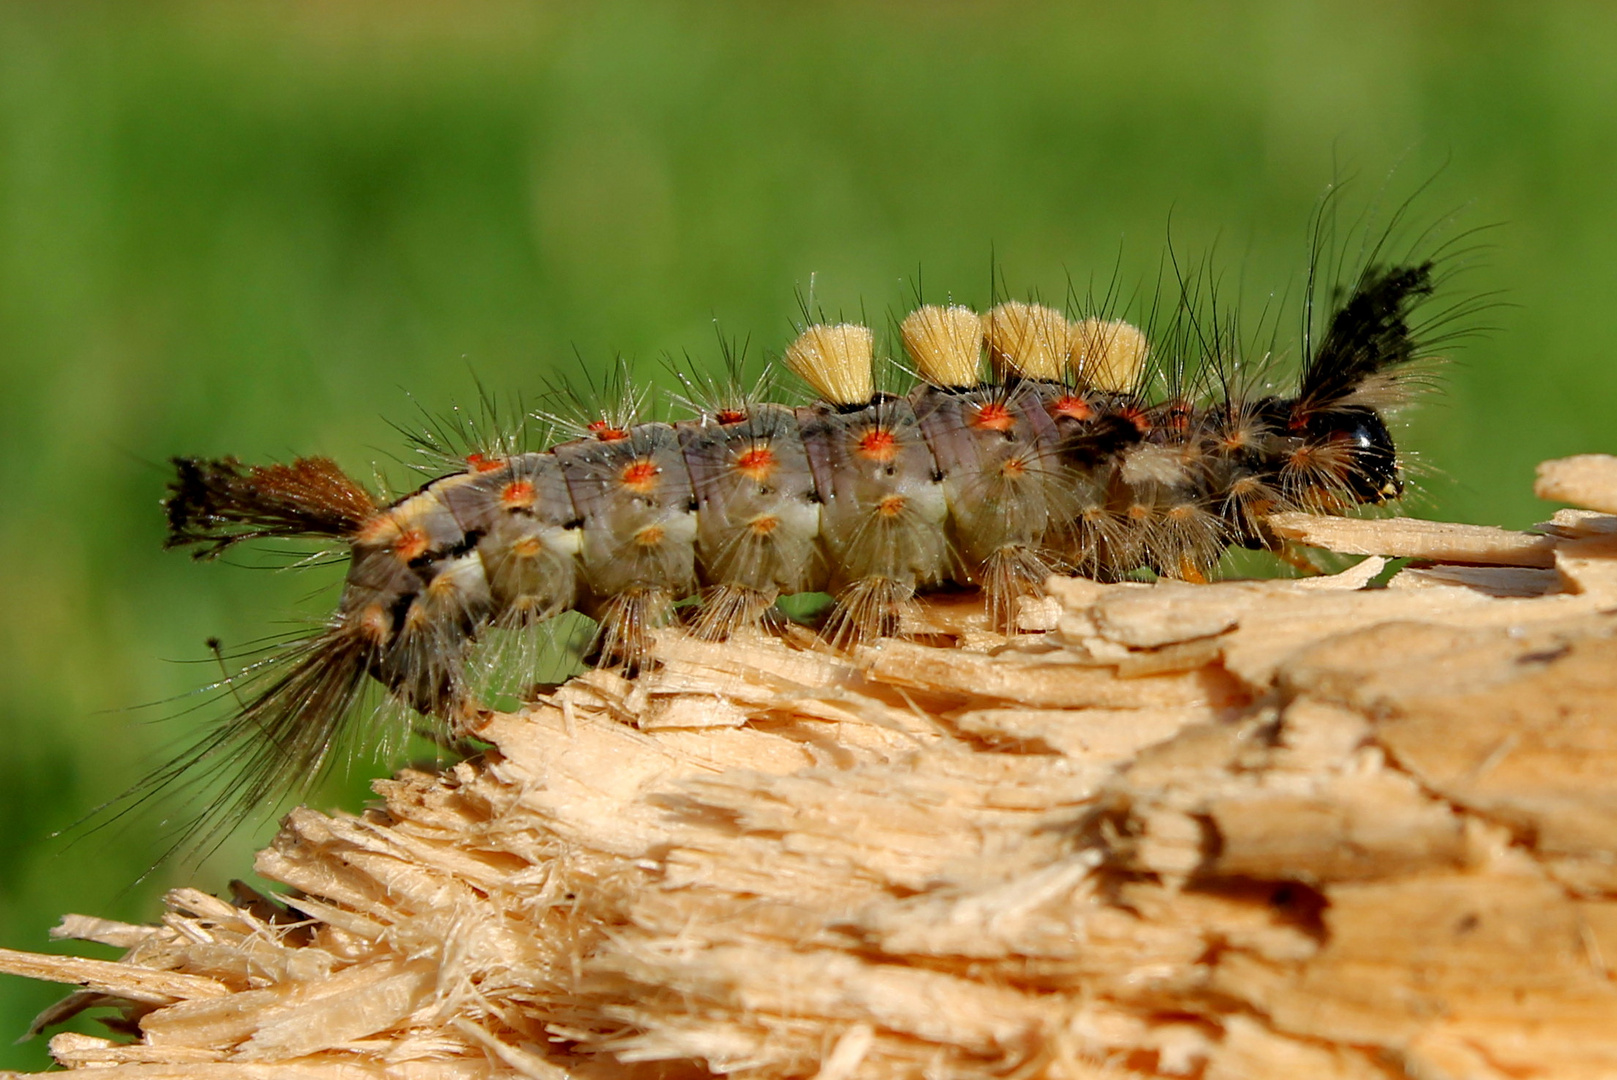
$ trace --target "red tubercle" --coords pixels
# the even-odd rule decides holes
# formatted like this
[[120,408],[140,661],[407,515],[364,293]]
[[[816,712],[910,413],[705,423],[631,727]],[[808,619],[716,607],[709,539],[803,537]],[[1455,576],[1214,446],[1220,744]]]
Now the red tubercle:
[[629,433],[626,429],[616,426],[604,418],[593,421],[586,425],[586,429],[590,435],[600,441],[618,441],[628,438]]
[[419,529],[412,528],[403,530],[393,542],[393,551],[401,561],[408,563],[421,556],[427,551],[429,542],[425,533]]
[[518,480],[508,484],[501,490],[500,499],[502,506],[508,509],[531,508],[535,502],[536,492],[533,484],[526,480]]
[[973,426],[979,429],[1004,432],[1014,425],[1014,418],[1008,407],[1003,402],[989,401],[982,404],[977,407],[971,420]]
[[480,453],[473,453],[466,456],[465,460],[472,470],[477,473],[483,473],[497,470],[503,467],[505,463],[504,459],[490,457]]
[[714,417],[720,425],[730,425],[742,422],[748,419],[748,414],[745,410],[731,409],[719,409]]
[[866,459],[879,462],[891,461],[897,454],[898,446],[896,435],[891,428],[877,426],[870,429],[860,436],[856,445],[857,453]]
[[1224,450],[1230,452],[1244,450],[1253,447],[1256,441],[1253,430],[1247,424],[1237,424],[1224,431],[1218,438],[1218,445]]
[[1093,419],[1095,414],[1093,409],[1084,398],[1076,394],[1067,393],[1052,402],[1049,407],[1052,417],[1065,417],[1080,421]]
[[1152,428],[1151,420],[1143,408],[1137,405],[1131,404],[1119,408],[1119,415],[1130,422],[1142,434],[1149,432]]
[[1346,476],[1351,464],[1351,456],[1341,453],[1342,447],[1328,441],[1323,443],[1303,443],[1293,448],[1286,455],[1286,468],[1290,471],[1307,475],[1336,477],[1340,478]]
[[778,461],[772,449],[760,446],[751,448],[743,452],[736,458],[734,467],[736,471],[753,480],[764,480],[774,472],[778,465]]
[[640,458],[625,466],[620,473],[620,481],[625,488],[640,493],[648,493],[655,488],[660,470],[650,458]]

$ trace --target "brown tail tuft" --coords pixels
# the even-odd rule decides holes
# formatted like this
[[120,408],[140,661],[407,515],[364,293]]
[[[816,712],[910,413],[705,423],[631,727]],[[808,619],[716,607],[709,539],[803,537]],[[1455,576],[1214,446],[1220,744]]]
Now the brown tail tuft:
[[262,538],[321,537],[350,538],[378,509],[374,497],[328,458],[298,458],[290,464],[244,467],[233,458],[214,459],[173,458],[177,473],[164,504],[169,527],[165,548],[204,544],[195,557],[211,558],[240,541]]

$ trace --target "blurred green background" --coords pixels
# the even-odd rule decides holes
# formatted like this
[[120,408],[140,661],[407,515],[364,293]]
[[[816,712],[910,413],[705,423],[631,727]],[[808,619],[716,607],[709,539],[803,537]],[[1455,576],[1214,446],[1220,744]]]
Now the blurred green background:
[[[784,344],[809,274],[828,309],[897,309],[919,267],[931,293],[985,301],[992,256],[1011,291],[1060,297],[1070,279],[1154,276],[1171,216],[1176,247],[1195,255],[1218,243],[1223,267],[1251,288],[1297,284],[1308,212],[1341,161],[1368,201],[1396,164],[1394,191],[1408,192],[1448,162],[1425,206],[1434,214],[1468,202],[1467,224],[1503,224],[1465,290],[1503,289],[1510,304],[1479,321],[1500,327],[1463,348],[1404,438],[1433,467],[1419,513],[1522,527],[1548,514],[1529,492],[1535,461],[1617,447],[1617,15],[1606,5],[1284,3],[1080,5],[347,3],[5,3],[0,12],[0,539],[13,557],[0,579],[0,712],[10,763],[0,794],[0,946],[38,950],[63,911],[148,921],[160,889],[184,881],[219,890],[273,826],[236,837],[200,869],[165,867],[137,885],[159,824],[147,817],[71,846],[47,837],[132,781],[192,719],[161,722],[186,704],[127,709],[185,694],[213,676],[203,640],[243,643],[329,604],[332,575],[255,572],[161,552],[163,462],[171,453],[236,454],[250,461],[328,453],[362,474],[399,448],[387,421],[473,397],[475,376],[497,391],[534,393],[545,376],[625,356],[715,355],[713,322],[769,351]],[[6,1045],[60,990],[0,976],[0,1067],[43,1066],[44,1044]],[[357,807],[362,780],[326,797]]]

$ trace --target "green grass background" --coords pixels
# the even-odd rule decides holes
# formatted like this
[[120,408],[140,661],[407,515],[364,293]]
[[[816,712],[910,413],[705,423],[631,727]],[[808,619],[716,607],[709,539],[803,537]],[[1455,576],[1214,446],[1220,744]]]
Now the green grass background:
[[[713,322],[767,350],[788,340],[797,288],[813,273],[825,306],[880,315],[901,304],[917,267],[931,291],[984,301],[991,255],[1012,291],[1062,295],[1070,279],[1154,276],[1171,216],[1176,247],[1195,256],[1217,242],[1222,266],[1250,289],[1297,283],[1309,210],[1341,161],[1367,201],[1398,164],[1392,191],[1408,191],[1443,165],[1429,211],[1470,203],[1469,224],[1499,223],[1486,263],[1463,287],[1504,290],[1510,304],[1481,320],[1500,328],[1464,347],[1404,438],[1434,468],[1422,513],[1521,527],[1547,514],[1529,493],[1533,463],[1548,456],[1617,449],[1617,18],[1606,5],[1453,3],[581,5],[277,2],[0,4],[0,478],[0,717],[8,760],[0,790],[0,946],[39,950],[62,911],[150,920],[160,889],[186,880],[214,890],[245,870],[271,825],[235,838],[200,869],[165,868],[137,884],[159,824],[148,816],[71,846],[47,837],[129,783],[188,722],[128,706],[180,696],[210,678],[205,638],[246,643],[295,613],[317,617],[331,598],[319,578],[194,563],[161,549],[162,460],[174,453],[235,454],[252,461],[323,452],[363,473],[399,447],[386,421],[472,397],[474,374],[497,391],[534,393],[552,373],[670,352],[715,355]],[[0,976],[0,1067],[43,1066],[44,1044],[6,1045],[60,990]],[[326,798],[357,807],[364,788],[354,781]]]

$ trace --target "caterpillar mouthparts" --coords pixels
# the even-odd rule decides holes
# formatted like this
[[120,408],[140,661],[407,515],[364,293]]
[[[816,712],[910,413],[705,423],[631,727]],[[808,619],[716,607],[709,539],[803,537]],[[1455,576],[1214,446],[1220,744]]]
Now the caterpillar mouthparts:
[[647,662],[652,632],[682,617],[693,634],[719,641],[742,628],[779,626],[778,597],[829,591],[835,599],[820,633],[837,648],[897,632],[901,612],[918,593],[948,585],[980,588],[995,628],[1013,633],[1020,600],[1039,596],[1054,573],[1114,580],[1146,567],[1161,576],[1203,582],[1229,546],[1278,547],[1266,518],[1286,509],[1338,515],[1400,497],[1404,475],[1384,414],[1406,395],[1404,374],[1427,348],[1410,316],[1433,293],[1433,261],[1367,266],[1331,306],[1317,339],[1305,329],[1300,380],[1284,394],[1253,378],[1238,356],[1233,329],[1203,326],[1192,304],[1181,303],[1166,338],[1125,322],[1011,300],[981,314],[965,306],[921,306],[902,319],[898,336],[921,382],[904,395],[877,391],[872,330],[859,324],[807,325],[781,358],[820,398],[795,408],[729,387],[687,421],[638,422],[629,407],[583,417],[578,437],[542,451],[518,452],[508,438],[479,448],[411,494],[385,504],[326,458],[300,458],[287,465],[244,466],[232,459],[179,458],[166,503],[170,545],[206,558],[256,538],[312,538],[345,548],[350,567],[336,609],[323,629],[241,676],[236,713],[147,784],[158,784],[205,762],[241,776],[226,801],[242,815],[319,775],[361,715],[368,685],[379,684],[390,700],[444,721],[480,707],[468,673],[480,640],[496,629],[532,638],[556,615],[576,609],[598,620],[598,661],[632,671]]

